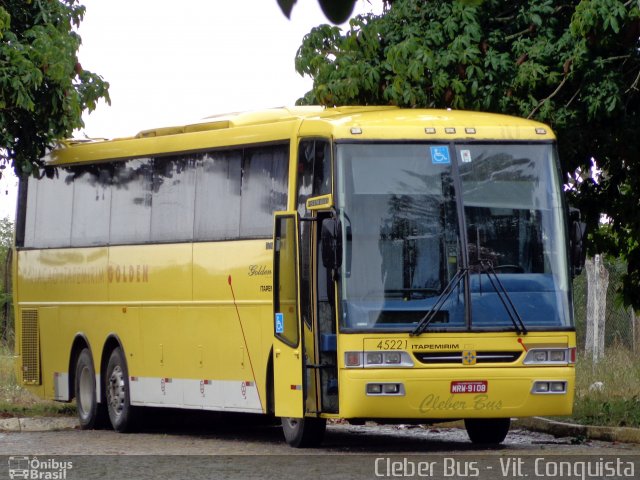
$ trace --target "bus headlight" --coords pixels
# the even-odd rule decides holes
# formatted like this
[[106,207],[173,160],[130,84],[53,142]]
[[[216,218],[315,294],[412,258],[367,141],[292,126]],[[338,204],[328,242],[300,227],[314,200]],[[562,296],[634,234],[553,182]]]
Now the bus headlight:
[[545,363],[547,360],[548,356],[548,352],[544,350],[539,350],[541,351],[536,351],[532,353],[531,357],[533,357],[533,361],[536,363]]
[[362,367],[367,368],[406,368],[413,367],[414,363],[408,353],[404,351],[367,351],[363,352],[349,351],[345,353],[345,367],[350,368]]
[[384,357],[382,352],[365,352],[366,364],[367,365],[379,365],[383,363],[383,359]]
[[566,355],[567,351],[565,350],[550,350],[549,353],[549,361],[552,362],[566,362]]
[[401,357],[402,357],[400,352],[388,352],[384,359],[385,360],[385,364],[392,364],[396,365],[401,363]]
[[405,396],[405,391],[404,384],[400,383],[368,383],[366,386],[366,394],[369,396],[390,395],[391,396]]
[[535,381],[532,388],[531,393],[534,394],[567,394],[567,381]]
[[526,365],[567,365],[575,363],[575,348],[533,348],[528,351],[523,363]]

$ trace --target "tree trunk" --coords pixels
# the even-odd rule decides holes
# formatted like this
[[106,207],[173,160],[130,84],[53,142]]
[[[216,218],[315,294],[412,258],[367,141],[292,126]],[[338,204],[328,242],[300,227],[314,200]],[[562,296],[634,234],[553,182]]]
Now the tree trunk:
[[604,354],[605,338],[606,304],[606,299],[609,280],[609,274],[604,265],[603,260],[601,255],[595,255],[593,259],[587,259],[586,264],[588,288],[587,289],[587,304],[586,335],[585,348],[586,352],[591,353],[594,362],[598,362]]
[[632,306],[630,309],[631,313],[632,338],[632,350],[635,355],[640,351],[640,317],[637,316],[635,311]]

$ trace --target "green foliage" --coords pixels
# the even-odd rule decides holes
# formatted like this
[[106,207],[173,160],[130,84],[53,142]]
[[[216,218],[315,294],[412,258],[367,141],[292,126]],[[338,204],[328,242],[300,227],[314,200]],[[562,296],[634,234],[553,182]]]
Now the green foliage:
[[86,9],[74,0],[1,0],[0,5],[0,176],[5,166],[12,166],[18,175],[37,171],[36,167],[41,165],[44,154],[57,140],[70,136],[73,130],[83,126],[81,115],[84,110],[92,111],[100,98],[109,101],[108,84],[98,75],[82,68],[77,59],[77,52],[82,40],[73,29],[78,27]]
[[0,219],[0,255],[3,255],[11,247],[13,238],[13,224],[9,218]]
[[12,245],[14,231],[13,224],[8,218],[0,219],[0,341],[9,339],[9,330],[13,330],[13,323],[10,317],[9,306],[12,300],[10,292],[10,284],[11,278],[9,268],[8,256]]
[[[569,193],[572,203],[582,210],[591,232],[589,249],[625,258],[629,267],[621,288],[626,302],[640,308],[640,216],[640,143],[637,138],[640,127],[640,8],[637,1],[603,0],[571,0],[559,3],[552,0],[500,0],[468,1],[446,0],[394,0],[383,14],[359,16],[351,20],[349,30],[342,34],[336,27],[321,25],[306,35],[296,57],[296,71],[313,79],[313,88],[298,103],[378,105],[387,104],[405,107],[450,108],[498,112],[536,119],[549,124],[557,134],[566,182],[574,188]],[[599,179],[592,179],[589,174],[593,158],[604,173]],[[612,220],[607,229],[597,230],[602,214]]]
[[604,394],[598,393],[582,399],[577,403],[574,412],[574,416],[579,423],[587,425],[595,425],[619,427],[640,427],[640,398],[635,396],[630,398],[609,398]]
[[5,267],[13,240],[14,229],[13,228],[13,224],[9,218],[0,219],[0,306],[1,304],[2,295],[8,291],[8,286],[6,282],[8,278],[8,272],[5,271]]
[[[635,354],[620,345],[615,345],[608,349],[603,359],[595,365],[587,355],[579,356],[576,368],[576,393],[574,404],[573,420],[583,424],[594,425],[640,427],[640,386],[637,381],[640,371],[640,362]],[[601,387],[595,388],[596,382],[601,382]]]
[[50,401],[42,400],[21,387],[17,381],[16,376],[13,352],[11,348],[11,344],[4,344],[0,341],[0,418],[15,417],[54,416],[70,416],[76,413],[75,403],[70,403],[66,404]]

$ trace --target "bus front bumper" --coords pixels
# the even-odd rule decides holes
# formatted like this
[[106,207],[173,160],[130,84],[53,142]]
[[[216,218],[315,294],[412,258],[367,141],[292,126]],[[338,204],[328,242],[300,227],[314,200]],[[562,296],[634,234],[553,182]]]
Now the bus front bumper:
[[[388,369],[341,369],[339,387],[340,403],[340,416],[344,418],[391,419],[426,419],[498,418],[546,415],[571,415],[574,397],[575,370],[572,366],[552,367],[518,367],[514,368]],[[545,384],[552,387],[545,392]],[[559,388],[564,383],[564,392]]]

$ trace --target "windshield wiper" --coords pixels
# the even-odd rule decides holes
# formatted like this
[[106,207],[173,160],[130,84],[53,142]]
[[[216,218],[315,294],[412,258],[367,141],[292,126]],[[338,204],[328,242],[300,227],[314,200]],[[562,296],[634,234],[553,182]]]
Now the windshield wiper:
[[481,259],[477,265],[480,266],[480,274],[485,273],[490,281],[505,309],[518,334],[522,334],[526,335],[528,332],[525,325],[514,304],[509,294],[496,273],[491,262]]
[[440,295],[432,308],[418,323],[415,329],[410,334],[410,336],[414,336],[419,335],[425,331],[428,326],[434,319],[454,290],[466,276],[468,269],[459,269],[446,286]]

